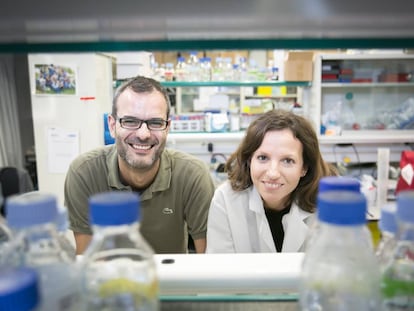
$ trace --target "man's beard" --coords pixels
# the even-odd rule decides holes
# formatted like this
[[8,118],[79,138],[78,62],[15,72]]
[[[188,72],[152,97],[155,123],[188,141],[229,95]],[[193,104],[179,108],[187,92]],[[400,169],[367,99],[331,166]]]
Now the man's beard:
[[128,149],[131,147],[128,144],[118,139],[116,141],[116,145],[118,153],[121,159],[123,159],[125,163],[127,163],[132,169],[145,170],[151,169],[160,157],[165,147],[166,142],[154,146],[153,149],[155,149],[155,154],[154,152],[148,161],[148,156],[145,156],[145,159],[135,155],[128,153]]

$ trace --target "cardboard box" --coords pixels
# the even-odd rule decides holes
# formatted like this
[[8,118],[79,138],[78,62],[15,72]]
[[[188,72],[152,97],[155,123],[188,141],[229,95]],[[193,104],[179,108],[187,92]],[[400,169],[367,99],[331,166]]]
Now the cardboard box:
[[284,81],[312,81],[313,73],[313,59],[314,53],[309,51],[291,51],[287,53],[286,58],[284,62]]

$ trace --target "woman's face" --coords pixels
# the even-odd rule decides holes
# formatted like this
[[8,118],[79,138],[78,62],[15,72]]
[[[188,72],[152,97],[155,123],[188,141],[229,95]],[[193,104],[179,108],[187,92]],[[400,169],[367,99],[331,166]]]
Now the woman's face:
[[290,195],[298,185],[300,178],[306,174],[302,156],[303,148],[302,144],[293,134],[288,128],[281,130],[276,130],[267,132],[260,146],[253,154],[250,165],[250,173],[252,181],[259,193],[264,203],[265,207],[277,210],[281,210],[285,208],[285,204],[288,200]]

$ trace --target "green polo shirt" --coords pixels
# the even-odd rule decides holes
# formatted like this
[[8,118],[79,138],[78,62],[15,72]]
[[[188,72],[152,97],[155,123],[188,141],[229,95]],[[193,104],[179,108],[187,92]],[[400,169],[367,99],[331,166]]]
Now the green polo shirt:
[[[187,253],[188,233],[195,239],[206,238],[208,210],[214,191],[214,184],[206,163],[195,157],[177,150],[165,149],[162,155],[159,171],[153,183],[140,194],[141,202],[141,208],[140,231],[156,253]],[[88,200],[91,195],[102,192],[111,191],[132,191],[131,187],[122,184],[119,177],[118,160],[115,144],[93,150],[81,155],[72,162],[66,176],[64,193],[69,215],[70,229],[77,233],[92,234],[92,229],[89,220]]]

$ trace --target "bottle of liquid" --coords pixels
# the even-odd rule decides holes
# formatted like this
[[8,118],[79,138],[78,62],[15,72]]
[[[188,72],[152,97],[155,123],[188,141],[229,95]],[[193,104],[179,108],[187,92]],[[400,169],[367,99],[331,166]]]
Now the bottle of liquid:
[[209,57],[204,57],[200,59],[200,81],[211,81],[212,77],[212,71],[211,58]]
[[381,269],[385,268],[389,263],[392,258],[396,246],[396,242],[395,235],[397,231],[397,225],[395,217],[396,209],[396,203],[392,202],[385,205],[381,208],[381,214],[379,222],[379,228],[381,235],[380,241],[376,250],[376,255],[378,259]]
[[0,310],[21,311],[31,311],[40,310],[38,307],[40,303],[39,282],[39,277],[37,273],[34,269],[22,267],[17,268],[3,268],[0,272]]
[[41,302],[40,311],[58,311],[78,310],[79,284],[79,276],[76,264],[70,254],[66,253],[60,242],[56,226],[56,221],[58,213],[57,200],[54,195],[38,192],[32,192],[10,197],[6,202],[7,222],[13,233],[13,240],[7,249],[7,266],[27,267],[35,269],[40,277],[40,284]]
[[188,74],[185,58],[180,56],[180,57],[177,58],[177,62],[175,66],[175,80],[178,81],[187,81],[188,79]]
[[397,226],[396,241],[396,246],[394,249],[393,255],[389,263],[384,269],[381,285],[384,302],[384,309],[388,311],[414,310],[414,207],[414,191],[410,190],[398,192],[397,199],[396,220]]
[[62,248],[65,252],[71,259],[71,260],[76,261],[76,251],[74,242],[71,242],[68,237],[69,220],[68,219],[68,212],[65,206],[59,205],[58,206],[58,213],[56,222],[58,234],[58,238],[61,246]]
[[200,60],[199,60],[197,51],[191,51],[188,59],[187,62],[188,81],[200,81]]
[[299,289],[299,302],[302,311],[327,310],[352,310],[377,311],[381,308],[380,273],[373,250],[367,247],[363,238],[366,220],[367,200],[362,193],[347,191],[337,191],[333,190],[323,192],[318,194],[318,217],[320,224],[320,230],[310,248],[306,251],[302,266]]
[[212,80],[215,81],[224,81],[225,79],[225,74],[224,76],[225,70],[225,65],[222,57],[216,57],[214,67],[213,65],[212,74]]
[[134,310],[139,311],[144,311],[158,310],[159,306],[158,290],[158,278],[152,249],[139,232],[140,206],[139,196],[131,192],[107,192],[94,195],[90,198],[89,204],[90,210],[90,217],[93,227],[93,237],[80,263],[82,268],[85,309],[89,311],[111,310],[124,311]]
[[[328,191],[337,190],[342,191],[342,190],[355,192],[359,193],[361,185],[358,179],[352,177],[332,176],[327,176],[320,179],[319,184],[318,192],[321,193]],[[307,250],[313,242],[315,238],[319,233],[320,227],[319,222],[317,219],[311,226],[306,241],[305,240]],[[372,249],[371,236],[367,227],[364,234],[365,238],[364,239]]]
[[249,70],[247,61],[245,57],[241,57],[239,60],[239,67],[238,65],[239,73],[239,80],[243,82],[246,81],[248,81],[248,72]]

